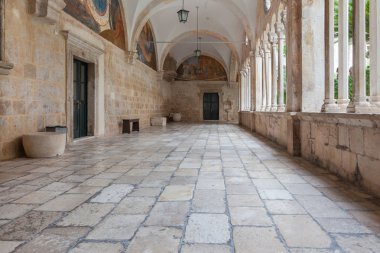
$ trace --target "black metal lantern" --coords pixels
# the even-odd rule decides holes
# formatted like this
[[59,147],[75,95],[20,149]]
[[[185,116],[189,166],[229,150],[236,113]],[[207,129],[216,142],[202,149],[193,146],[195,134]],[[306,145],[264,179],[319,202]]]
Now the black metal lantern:
[[182,9],[177,12],[179,20],[179,22],[184,23],[186,23],[188,18],[189,11],[185,10],[184,7],[184,0],[183,0],[183,4]]

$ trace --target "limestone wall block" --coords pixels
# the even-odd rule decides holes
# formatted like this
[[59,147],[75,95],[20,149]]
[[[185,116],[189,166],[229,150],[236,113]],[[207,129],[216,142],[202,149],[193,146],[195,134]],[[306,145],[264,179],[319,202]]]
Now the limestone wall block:
[[379,150],[380,144],[380,130],[379,128],[375,128],[373,129],[366,129],[364,132],[364,149],[365,155],[373,158],[376,159],[380,160],[380,148]]
[[366,156],[358,155],[358,165],[360,173],[361,179],[361,184],[372,191],[374,193],[378,196],[380,196],[380,180],[379,182],[380,174],[380,160],[371,158]]

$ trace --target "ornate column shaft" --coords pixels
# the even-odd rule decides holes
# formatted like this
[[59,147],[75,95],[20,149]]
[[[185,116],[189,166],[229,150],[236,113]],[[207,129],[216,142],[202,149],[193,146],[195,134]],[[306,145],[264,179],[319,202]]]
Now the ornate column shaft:
[[270,33],[269,36],[270,36],[270,40],[272,51],[272,67],[271,65],[272,71],[272,94],[271,107],[270,111],[275,112],[277,112],[278,106],[277,99],[278,85],[278,38],[276,33]]
[[325,66],[325,98],[324,103],[321,110],[323,112],[336,112],[338,108],[336,104],[334,86],[334,78],[335,74],[334,63],[334,23],[335,19],[334,18],[334,1],[329,0],[325,0],[325,57],[326,61]]
[[285,29],[284,25],[280,22],[276,22],[276,30],[278,37],[278,78],[277,82],[278,90],[278,112],[285,112],[286,108],[285,109],[284,92],[284,59],[284,53],[285,35],[284,31]]
[[370,100],[372,108],[372,111],[376,112],[380,112],[380,31],[379,27],[380,23],[380,0],[371,0],[370,5],[370,46],[371,44],[370,51],[370,56],[371,68],[370,72],[371,76],[370,79],[371,85],[370,89],[371,91],[370,96]]
[[366,111],[368,110],[368,106],[366,94],[366,59],[365,57],[366,53],[365,16],[365,9],[366,1],[360,0],[353,0],[354,12],[354,21],[353,44],[353,98],[348,108],[348,112],[362,112],[362,110]]
[[271,107],[272,95],[272,78],[271,73],[272,75],[271,58],[271,46],[269,42],[267,40],[264,44],[265,60],[265,68],[266,74],[265,72],[266,80],[266,107],[265,111],[270,111]]
[[339,0],[339,57],[338,80],[338,98],[337,102],[339,109],[339,111],[344,112],[346,111],[349,101],[348,95],[349,75],[349,61],[348,57],[349,53],[348,47],[349,29],[349,4],[347,0]]
[[261,111],[265,111],[267,103],[267,88],[266,68],[266,64],[265,55],[264,46],[263,46],[260,51],[260,53],[262,60],[262,104]]
[[262,81],[263,83],[262,74],[262,67],[263,69],[262,62],[262,58],[260,54],[260,49],[258,48],[255,53],[255,59],[256,63],[255,68],[255,86],[256,86],[253,91],[254,97],[253,102],[254,100],[255,105],[253,106],[255,106],[254,110],[256,111],[260,111],[261,110],[262,102],[262,95],[263,97],[262,90]]

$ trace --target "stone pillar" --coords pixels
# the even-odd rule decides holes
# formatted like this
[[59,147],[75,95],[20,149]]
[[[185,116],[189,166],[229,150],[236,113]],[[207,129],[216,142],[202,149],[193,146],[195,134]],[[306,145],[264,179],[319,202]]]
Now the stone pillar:
[[270,36],[270,40],[272,51],[272,67],[271,65],[272,71],[272,96],[271,107],[270,111],[275,112],[277,112],[278,106],[277,100],[278,84],[278,38],[276,33],[270,33],[269,36]]
[[353,98],[347,110],[348,112],[355,113],[368,112],[368,105],[366,94],[366,61],[365,57],[366,53],[365,20],[365,1],[361,0],[353,0],[354,13],[354,17],[353,48]]
[[278,78],[277,82],[278,90],[278,112],[285,112],[286,108],[285,109],[284,94],[284,53],[285,33],[285,29],[284,25],[280,22],[276,22],[276,30],[278,38]]
[[271,107],[272,91],[272,75],[271,56],[271,45],[267,40],[264,44],[265,62],[265,68],[266,74],[265,72],[266,80],[266,106],[265,111],[270,111]]
[[320,112],[324,99],[325,59],[324,54],[324,26],[320,24],[324,19],[324,1],[311,1],[289,0],[287,8],[288,13],[287,34],[287,90],[287,110],[295,112],[301,111],[304,112]]
[[349,31],[349,4],[347,0],[339,0],[339,58],[338,81],[338,98],[337,102],[338,106],[340,112],[346,112],[349,101],[348,94],[349,86],[349,57],[348,59],[349,53],[348,47]]
[[371,69],[370,73],[371,75],[370,80],[371,84],[370,88],[371,94],[370,92],[371,111],[376,113],[380,113],[380,31],[379,27],[380,23],[380,0],[371,0],[370,5],[370,46],[371,44],[370,51],[370,55]]
[[323,112],[338,112],[338,107],[336,104],[334,86],[334,77],[335,73],[334,64],[334,8],[334,0],[325,0],[325,60],[325,98],[324,103],[321,110]]
[[243,71],[240,71],[240,111],[244,111],[244,76]]
[[263,97],[262,88],[262,81],[263,83],[262,72],[263,71],[262,60],[263,60],[260,54],[260,50],[261,49],[257,48],[255,54],[255,62],[256,60],[255,67],[255,86],[253,89],[253,93],[254,109],[255,111],[259,111],[261,110],[262,102],[262,95]]
[[262,46],[261,50],[260,48],[260,53],[262,60],[262,104],[260,112],[261,111],[265,111],[267,103],[267,98],[266,100],[267,94],[266,96],[267,91],[266,86],[267,88],[266,79],[266,66],[265,55],[264,46]]
[[251,96],[252,84],[252,80],[251,69],[249,65],[247,67],[247,102],[248,104],[247,109],[248,111],[252,111],[252,105]]

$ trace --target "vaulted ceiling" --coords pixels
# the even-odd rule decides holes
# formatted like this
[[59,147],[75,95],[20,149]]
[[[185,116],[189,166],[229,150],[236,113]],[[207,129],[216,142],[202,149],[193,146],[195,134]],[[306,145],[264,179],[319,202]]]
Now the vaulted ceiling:
[[177,11],[182,8],[182,0],[122,0],[125,11],[125,16],[127,27],[129,51],[136,50],[136,42],[142,29],[148,20],[151,22],[156,40],[157,58],[158,69],[161,70],[166,57],[169,53],[177,61],[178,65],[185,59],[193,54],[193,52],[196,48],[196,26],[197,22],[196,13],[196,6],[199,6],[199,27],[202,53],[213,57],[223,64],[228,71],[232,59],[238,62],[242,59],[242,46],[245,42],[246,38],[253,40],[256,18],[256,0],[185,0],[185,9],[190,11],[188,22],[184,24],[178,21]]

